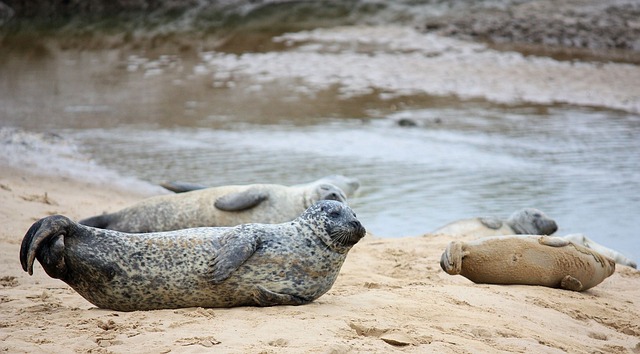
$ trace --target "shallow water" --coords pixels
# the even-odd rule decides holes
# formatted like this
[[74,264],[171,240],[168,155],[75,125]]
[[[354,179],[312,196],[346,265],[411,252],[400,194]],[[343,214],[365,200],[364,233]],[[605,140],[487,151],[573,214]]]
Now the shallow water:
[[[628,111],[563,104],[535,104],[523,97],[477,97],[471,93],[463,99],[444,92],[431,92],[421,79],[408,85],[412,68],[397,64],[396,59],[415,56],[416,49],[381,48],[373,39],[350,47],[341,40],[323,39],[321,46],[305,43],[296,49],[284,50],[272,42],[273,50],[248,55],[204,52],[196,56],[177,53],[155,54],[114,50],[81,51],[45,51],[45,55],[4,55],[0,64],[0,124],[36,132],[53,131],[78,149],[38,150],[43,165],[74,155],[80,170],[83,163],[107,167],[87,170],[83,178],[94,178],[114,170],[120,177],[109,174],[109,179],[129,177],[155,184],[169,179],[212,185],[255,183],[298,184],[334,173],[359,178],[363,187],[350,203],[368,230],[381,237],[418,236],[459,218],[490,215],[504,218],[522,207],[537,207],[558,221],[560,235],[579,232],[639,260],[640,249],[635,232],[640,225],[640,115]],[[350,58],[361,64],[363,55],[386,61],[386,66],[373,68],[375,75],[348,75],[362,69],[346,62]],[[332,63],[299,66],[303,52],[323,53]],[[468,55],[489,55],[470,44]],[[433,46],[446,49],[452,43],[444,39]],[[406,78],[397,84],[389,80],[392,76]],[[412,127],[400,126],[400,121],[415,123]],[[280,66],[265,66],[271,59]],[[337,29],[334,39],[345,34]],[[322,76],[309,74],[322,69]],[[262,62],[258,69],[248,64]],[[534,65],[546,65],[542,59]],[[549,61],[550,66],[564,65]]]

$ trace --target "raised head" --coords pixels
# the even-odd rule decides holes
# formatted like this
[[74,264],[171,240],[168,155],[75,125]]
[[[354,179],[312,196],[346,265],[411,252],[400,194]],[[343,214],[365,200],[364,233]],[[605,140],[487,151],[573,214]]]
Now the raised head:
[[339,253],[345,253],[363,237],[365,236],[366,230],[357,219],[355,214],[352,209],[342,202],[331,200],[323,200],[318,202],[306,210],[300,217],[305,222],[310,224],[317,232],[318,237],[332,250]]

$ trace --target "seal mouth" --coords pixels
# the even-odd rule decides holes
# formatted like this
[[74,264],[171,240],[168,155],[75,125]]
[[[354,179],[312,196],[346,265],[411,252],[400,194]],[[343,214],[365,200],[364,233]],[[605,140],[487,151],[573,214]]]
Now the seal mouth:
[[336,232],[332,236],[333,241],[337,244],[343,246],[352,246],[356,244],[361,239],[366,235],[366,230],[362,224],[358,220],[348,222],[348,227],[341,228]]

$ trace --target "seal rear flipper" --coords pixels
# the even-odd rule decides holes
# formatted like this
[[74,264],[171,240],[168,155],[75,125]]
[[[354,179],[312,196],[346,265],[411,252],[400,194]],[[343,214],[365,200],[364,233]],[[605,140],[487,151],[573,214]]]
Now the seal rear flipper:
[[252,256],[258,246],[259,238],[256,234],[251,232],[250,229],[245,231],[245,226],[239,226],[228,231],[221,239],[221,246],[214,256],[212,260],[209,264],[209,269],[208,276],[214,284],[220,283],[228,278],[235,271],[248,259]]
[[265,200],[270,196],[267,192],[257,190],[253,187],[242,192],[232,193],[220,197],[215,201],[214,206],[219,209],[225,211],[240,211],[252,208],[256,206]]
[[460,274],[462,270],[462,264],[463,258],[466,254],[462,249],[462,243],[453,241],[449,243],[442,255],[440,263],[442,269],[449,274],[454,275]]
[[293,295],[278,293],[273,292],[267,289],[260,285],[257,285],[253,293],[253,298],[256,304],[263,307],[279,305],[301,305],[306,304],[312,302],[310,301]]
[[80,220],[78,223],[87,226],[103,229],[108,229],[112,222],[113,216],[112,214],[103,214],[99,215]]
[[32,225],[23,239],[20,251],[20,260],[23,270],[33,275],[33,264],[37,256],[37,258],[49,276],[56,278],[61,278],[66,272],[66,266],[64,258],[64,237],[69,235],[71,226],[75,224],[69,219],[60,215],[56,215],[41,219]]
[[582,283],[577,279],[571,276],[572,275],[566,275],[562,280],[560,285],[562,289],[570,290],[575,291],[582,291],[583,287]]
[[164,182],[159,184],[166,189],[175,193],[182,193],[208,188],[202,185],[182,182],[172,181]]

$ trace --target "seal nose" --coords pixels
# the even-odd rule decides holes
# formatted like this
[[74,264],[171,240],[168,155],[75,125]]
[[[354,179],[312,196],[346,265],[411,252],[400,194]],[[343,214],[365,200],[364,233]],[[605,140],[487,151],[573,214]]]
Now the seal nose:
[[365,236],[366,232],[366,230],[359,220],[354,220],[349,222],[349,225],[353,228],[355,232],[354,235],[357,235],[356,239],[358,240]]
[[542,234],[547,235],[551,235],[556,232],[558,228],[557,223],[553,220],[542,220],[538,219],[538,226],[541,231]]

